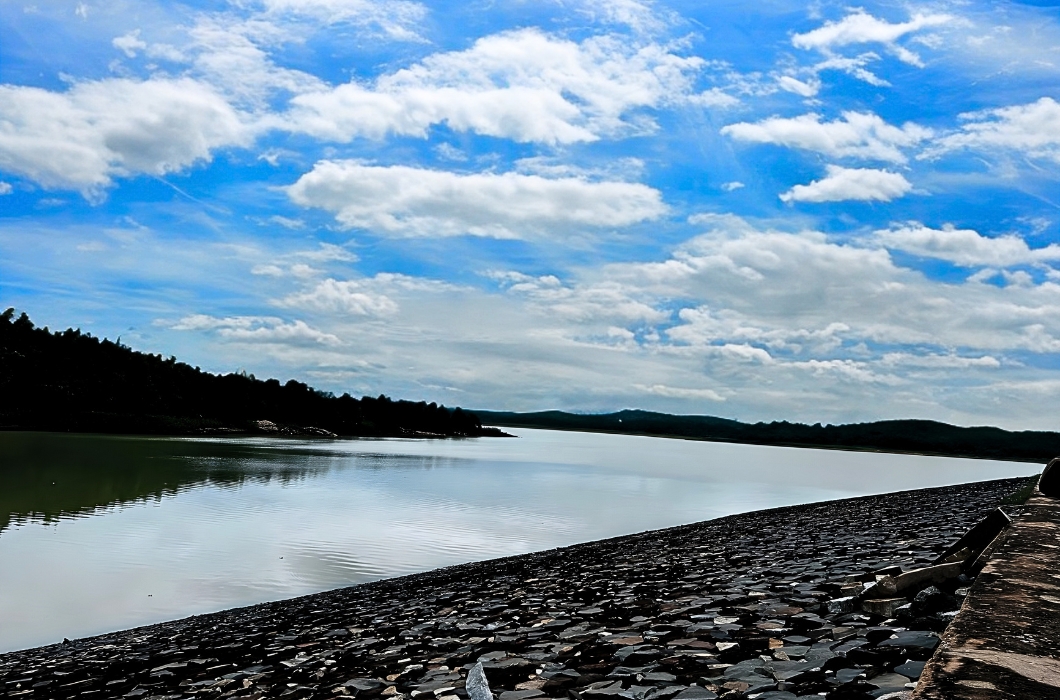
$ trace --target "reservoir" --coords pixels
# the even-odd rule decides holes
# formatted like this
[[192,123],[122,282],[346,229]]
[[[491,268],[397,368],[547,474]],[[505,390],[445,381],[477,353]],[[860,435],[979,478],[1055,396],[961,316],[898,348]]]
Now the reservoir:
[[284,598],[470,561],[506,556],[771,507],[1039,473],[1040,465],[1012,462],[757,446],[606,434],[510,429],[517,439],[417,440],[391,439],[334,440],[159,438],[0,432],[0,653],[189,615]]

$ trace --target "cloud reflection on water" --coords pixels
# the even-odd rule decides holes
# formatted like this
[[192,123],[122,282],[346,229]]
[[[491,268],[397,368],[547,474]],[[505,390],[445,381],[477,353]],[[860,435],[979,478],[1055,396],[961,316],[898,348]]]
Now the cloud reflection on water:
[[520,430],[521,440],[212,440],[13,433],[0,433],[0,622],[0,652],[218,609],[277,599],[474,560],[511,555],[773,506],[1032,473],[1035,465],[897,455],[833,452],[623,436]]

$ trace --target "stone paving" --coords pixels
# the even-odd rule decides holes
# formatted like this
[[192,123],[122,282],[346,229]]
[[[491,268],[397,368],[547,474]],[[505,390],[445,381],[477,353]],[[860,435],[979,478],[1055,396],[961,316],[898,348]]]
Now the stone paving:
[[386,700],[465,700],[467,673],[479,661],[497,700],[705,700],[904,697],[916,681],[972,581],[965,575],[912,587],[870,603],[877,581],[896,581],[900,572],[927,566],[1026,480],[1010,479],[761,511],[521,556],[463,565],[288,600],[211,614],[0,656],[0,698],[356,698]]

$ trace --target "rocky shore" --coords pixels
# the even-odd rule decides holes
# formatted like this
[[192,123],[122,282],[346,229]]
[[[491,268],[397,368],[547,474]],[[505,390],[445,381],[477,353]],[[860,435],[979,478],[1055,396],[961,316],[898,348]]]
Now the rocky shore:
[[1054,459],[1042,478],[1038,489],[1021,508],[1022,514],[999,535],[959,614],[942,634],[939,649],[926,666],[916,692],[916,700],[1000,700],[1011,698],[1042,700],[1060,700],[1060,587],[1057,580],[1060,569],[1060,459]]
[[872,603],[874,586],[891,586],[901,572],[928,566],[1026,480],[1012,479],[767,510],[516,557],[464,565],[294,599],[221,612],[0,656],[0,698],[357,698],[387,700],[465,700],[467,672],[480,661],[497,700],[564,698],[574,700],[708,700],[882,697],[911,689],[972,582],[966,573],[935,581],[926,578]]

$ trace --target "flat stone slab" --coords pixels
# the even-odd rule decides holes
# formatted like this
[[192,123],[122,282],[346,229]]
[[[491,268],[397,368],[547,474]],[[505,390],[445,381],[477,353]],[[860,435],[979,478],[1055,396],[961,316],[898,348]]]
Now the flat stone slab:
[[1028,501],[994,550],[953,622],[943,633],[940,647],[925,668],[913,697],[917,700],[989,700],[1005,698],[1044,700],[1060,698],[1060,499],[1043,496],[1039,492]]

